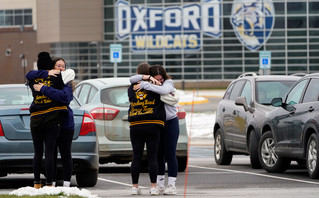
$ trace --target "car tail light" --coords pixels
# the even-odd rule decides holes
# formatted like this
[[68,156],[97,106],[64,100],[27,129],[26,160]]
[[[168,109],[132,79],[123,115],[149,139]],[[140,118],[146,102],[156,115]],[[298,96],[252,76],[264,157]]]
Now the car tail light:
[[0,123],[0,136],[4,136],[4,133],[1,122]]
[[119,110],[110,108],[98,108],[94,109],[90,112],[94,119],[99,120],[112,120],[116,117],[119,112]]
[[183,107],[179,106],[177,108],[177,118],[180,119],[185,119],[186,115],[185,109]]
[[85,113],[83,118],[80,134],[80,136],[82,136],[86,135],[91,132],[95,132],[96,130],[94,121],[91,115],[90,115],[86,113]]
[[20,111],[29,111],[29,108],[21,108]]

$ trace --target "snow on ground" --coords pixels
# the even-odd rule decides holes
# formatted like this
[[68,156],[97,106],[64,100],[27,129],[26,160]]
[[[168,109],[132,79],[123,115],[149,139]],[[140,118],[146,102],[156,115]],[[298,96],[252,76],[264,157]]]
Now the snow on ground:
[[9,193],[10,195],[23,196],[30,195],[28,196],[47,195],[58,195],[62,193],[66,196],[71,196],[71,195],[75,196],[76,195],[88,198],[98,198],[98,196],[96,195],[91,194],[91,192],[85,189],[80,189],[76,187],[45,187],[38,189],[28,186],[29,187],[23,187],[13,191]]
[[186,122],[188,134],[191,138],[213,138],[213,128],[215,120],[215,116],[216,116],[215,112],[211,113],[195,113],[187,112],[186,115]]

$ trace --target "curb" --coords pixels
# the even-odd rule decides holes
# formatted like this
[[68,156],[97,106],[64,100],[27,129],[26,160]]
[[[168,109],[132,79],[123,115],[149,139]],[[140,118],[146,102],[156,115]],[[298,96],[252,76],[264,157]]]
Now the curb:
[[181,105],[185,105],[200,104],[207,103],[209,101],[206,97],[205,100],[197,101],[184,102],[180,102],[177,104]]

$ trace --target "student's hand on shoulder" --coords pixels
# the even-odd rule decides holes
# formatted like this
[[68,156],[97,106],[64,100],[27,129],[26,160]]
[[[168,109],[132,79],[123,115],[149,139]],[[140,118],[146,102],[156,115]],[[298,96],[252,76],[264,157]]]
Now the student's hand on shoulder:
[[56,77],[56,74],[60,74],[61,71],[60,70],[52,69],[54,70],[50,70],[48,73],[49,76],[53,76]]
[[140,83],[139,83],[134,86],[133,87],[134,91],[139,91],[140,89]]
[[35,90],[36,91],[40,91],[43,85],[44,84],[38,83],[40,84],[34,84],[33,86]]

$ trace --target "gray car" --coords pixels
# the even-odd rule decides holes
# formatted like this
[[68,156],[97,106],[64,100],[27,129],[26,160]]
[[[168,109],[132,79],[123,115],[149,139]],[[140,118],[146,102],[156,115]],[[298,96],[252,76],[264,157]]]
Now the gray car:
[[[31,91],[25,84],[7,84],[5,85],[0,85],[0,168],[0,176],[6,176],[11,173],[33,173],[32,162],[34,154],[33,143],[30,128],[30,116],[29,107],[33,99]],[[99,164],[98,147],[94,121],[91,115],[84,110],[81,110],[80,104],[75,97],[70,106],[74,113],[75,128],[72,146],[72,157],[74,166],[73,170],[75,175],[78,186],[83,187],[92,187],[96,185],[98,176]],[[58,162],[58,175],[61,175],[61,163],[59,157]],[[43,166],[41,171],[44,175],[44,163],[42,163]]]
[[[100,164],[115,162],[115,163],[122,164],[131,162],[132,158],[132,150],[129,133],[128,110],[130,104],[128,98],[127,90],[130,85],[129,78],[99,78],[95,79],[85,80],[77,84],[75,91],[75,95],[78,97],[83,105],[82,107],[89,111],[95,120],[99,143],[99,150]],[[185,119],[186,113],[182,107],[178,106],[178,111],[177,115],[179,119],[180,131],[176,153],[178,161],[178,166],[180,172],[186,170],[188,143],[188,137],[186,129],[186,123]]]
[[214,126],[214,138],[215,142],[214,147],[214,155],[216,163],[220,165],[229,165],[231,162],[234,154],[239,154],[250,155],[251,168],[261,168],[258,156],[258,143],[261,136],[260,129],[265,118],[265,114],[270,111],[273,107],[270,105],[272,98],[284,97],[285,95],[295,82],[301,78],[297,76],[283,76],[269,75],[259,76],[255,73],[246,73],[241,75],[235,80],[231,82],[218,106],[216,113],[216,118]]

